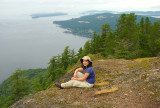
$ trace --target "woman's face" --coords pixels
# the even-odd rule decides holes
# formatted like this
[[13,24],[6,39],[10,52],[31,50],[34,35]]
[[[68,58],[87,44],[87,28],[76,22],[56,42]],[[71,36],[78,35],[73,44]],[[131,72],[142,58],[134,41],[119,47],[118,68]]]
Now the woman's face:
[[89,61],[87,60],[83,60],[83,65],[87,67],[89,65]]

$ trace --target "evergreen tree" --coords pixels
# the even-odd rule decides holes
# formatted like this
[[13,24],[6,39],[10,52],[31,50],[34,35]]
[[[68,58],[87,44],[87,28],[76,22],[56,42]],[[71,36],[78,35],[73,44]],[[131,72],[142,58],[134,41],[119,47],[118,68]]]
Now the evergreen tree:
[[112,57],[113,59],[114,55],[115,51],[114,52],[114,47],[116,47],[115,44],[115,37],[113,33],[109,33],[111,34],[107,37],[106,36],[105,45],[106,47],[105,48],[102,55],[105,57],[109,57],[108,58]]
[[46,79],[48,80],[46,86],[49,86],[52,82],[56,80],[60,77],[64,75],[66,72],[68,67],[74,64],[77,60],[76,55],[74,50],[70,50],[69,47],[70,46],[66,46],[63,53],[61,55],[55,56],[50,60],[49,65],[47,72],[48,73],[46,77],[47,77]]
[[140,23],[140,28],[141,32],[145,33],[144,32],[144,18],[142,16]]
[[105,42],[106,36],[108,36],[110,34],[111,30],[110,26],[107,22],[106,24],[103,24],[102,27],[101,40],[103,42]]
[[56,59],[59,57],[56,56],[52,56],[54,57],[50,60],[49,65],[47,72],[48,73],[47,76],[48,82],[51,82],[55,80],[55,74],[54,70],[56,70],[58,64],[57,63],[58,60]]
[[71,52],[71,57],[70,64],[72,65],[77,62],[78,58],[77,54],[75,53],[74,48]]
[[155,22],[152,28],[151,33],[150,41],[151,45],[151,49],[152,55],[150,56],[157,56],[160,52],[160,21],[156,21],[158,22]]
[[137,51],[138,47],[137,41],[138,35],[137,30],[137,26],[135,21],[136,19],[136,15],[135,17],[134,13],[131,13],[127,15],[126,14],[122,14],[120,17],[120,18],[117,23],[117,27],[115,35],[116,33],[116,36],[117,34],[115,43],[117,47],[113,48],[115,49],[115,56],[118,58],[124,58],[129,59],[136,58],[138,53]]
[[144,25],[144,31],[146,34],[150,34],[152,24],[150,23],[152,22],[150,22],[148,17],[146,17]]
[[5,99],[4,98],[1,94],[0,97],[0,104],[1,108],[3,105],[3,101],[1,101]]
[[11,95],[7,97],[3,97],[2,100],[2,106],[0,106],[0,107],[5,108],[9,107],[11,105],[15,102],[17,102],[15,100],[15,96]]
[[94,54],[99,53],[100,53],[101,41],[99,34],[98,35],[95,31],[94,33],[94,36],[92,40],[90,41],[90,45],[91,49],[90,53]]
[[41,72],[42,73],[39,73],[37,77],[33,79],[31,83],[32,83],[31,88],[31,92],[35,93],[36,92],[43,90],[47,89],[46,88],[45,86],[46,82],[45,78],[45,74]]
[[38,78],[34,78],[34,80],[32,82],[32,87],[31,85],[32,91],[33,93],[43,90],[43,88],[41,84],[40,83],[40,79]]
[[66,72],[67,71],[62,68],[58,68],[54,71],[56,76],[55,75],[55,80],[56,80],[62,76],[66,73]]
[[119,36],[121,31],[123,30],[126,25],[126,14],[121,14],[121,15],[117,21],[116,27],[117,27],[115,35],[118,36]]
[[106,48],[106,43],[104,43],[108,41],[106,41],[107,39],[110,35],[112,30],[111,29],[109,24],[107,23],[105,24],[103,24],[102,27],[102,33],[100,38],[100,42],[98,43],[100,46],[100,52],[98,53],[102,53],[103,56]]
[[[150,31],[151,27],[150,29],[151,25],[150,22],[148,18],[145,19],[145,23],[144,20],[144,19],[142,16],[140,23],[138,25],[139,27],[137,31],[138,31],[138,38],[137,43],[138,41],[138,48],[139,56],[137,57],[147,57],[151,56],[151,48],[150,37],[150,33],[151,29]],[[147,26],[148,24],[148,28]]]
[[86,41],[86,42],[84,46],[84,50],[83,48],[82,54],[83,56],[91,53],[91,47],[90,40]]
[[23,77],[22,74],[23,72],[24,74],[25,70],[18,69],[18,71],[17,69],[15,73],[13,73],[13,74],[10,78],[10,79],[12,83],[11,87],[10,88],[12,97],[13,96],[14,96],[14,100],[16,101],[20,99],[24,96],[28,94],[29,90],[29,80],[28,79]]
[[70,60],[71,54],[70,56],[71,50],[70,52],[69,46],[66,46],[63,53],[62,54],[62,64],[64,67],[64,69],[68,69],[67,68],[70,62]]
[[76,53],[77,58],[81,58],[82,56],[82,52],[83,50],[81,46],[80,49],[79,48],[77,55]]

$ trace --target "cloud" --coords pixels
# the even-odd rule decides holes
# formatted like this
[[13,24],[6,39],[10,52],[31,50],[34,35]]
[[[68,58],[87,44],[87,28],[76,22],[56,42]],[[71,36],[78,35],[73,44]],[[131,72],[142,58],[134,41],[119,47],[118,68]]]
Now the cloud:
[[150,7],[151,9],[156,10],[160,10],[160,5],[157,5]]
[[77,13],[81,11],[92,10],[101,10],[120,11],[125,11],[130,10],[128,11],[143,10],[160,10],[160,1],[158,0],[0,0],[0,16],[2,16],[2,17],[7,15],[9,16],[21,14],[30,14],[44,12],[60,12]]

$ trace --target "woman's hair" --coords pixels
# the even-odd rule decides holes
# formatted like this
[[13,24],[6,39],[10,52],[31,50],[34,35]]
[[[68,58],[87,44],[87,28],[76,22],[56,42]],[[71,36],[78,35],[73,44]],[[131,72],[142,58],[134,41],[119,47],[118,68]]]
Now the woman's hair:
[[[91,62],[88,60],[87,60],[89,63],[87,67],[93,67],[92,66],[92,62]],[[83,62],[81,62],[83,70],[84,69],[86,68],[86,66],[83,65]]]

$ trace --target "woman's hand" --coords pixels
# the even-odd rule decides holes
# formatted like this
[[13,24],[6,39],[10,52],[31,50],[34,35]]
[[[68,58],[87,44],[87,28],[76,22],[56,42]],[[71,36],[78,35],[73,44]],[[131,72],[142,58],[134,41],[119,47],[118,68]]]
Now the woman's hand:
[[80,69],[76,69],[74,73],[74,76],[72,77],[77,78],[77,73],[79,70]]
[[77,72],[75,72],[73,77],[76,78],[77,78]]
[[83,68],[79,68],[75,70],[73,77],[76,78],[77,78],[77,72],[82,71],[84,71]]

